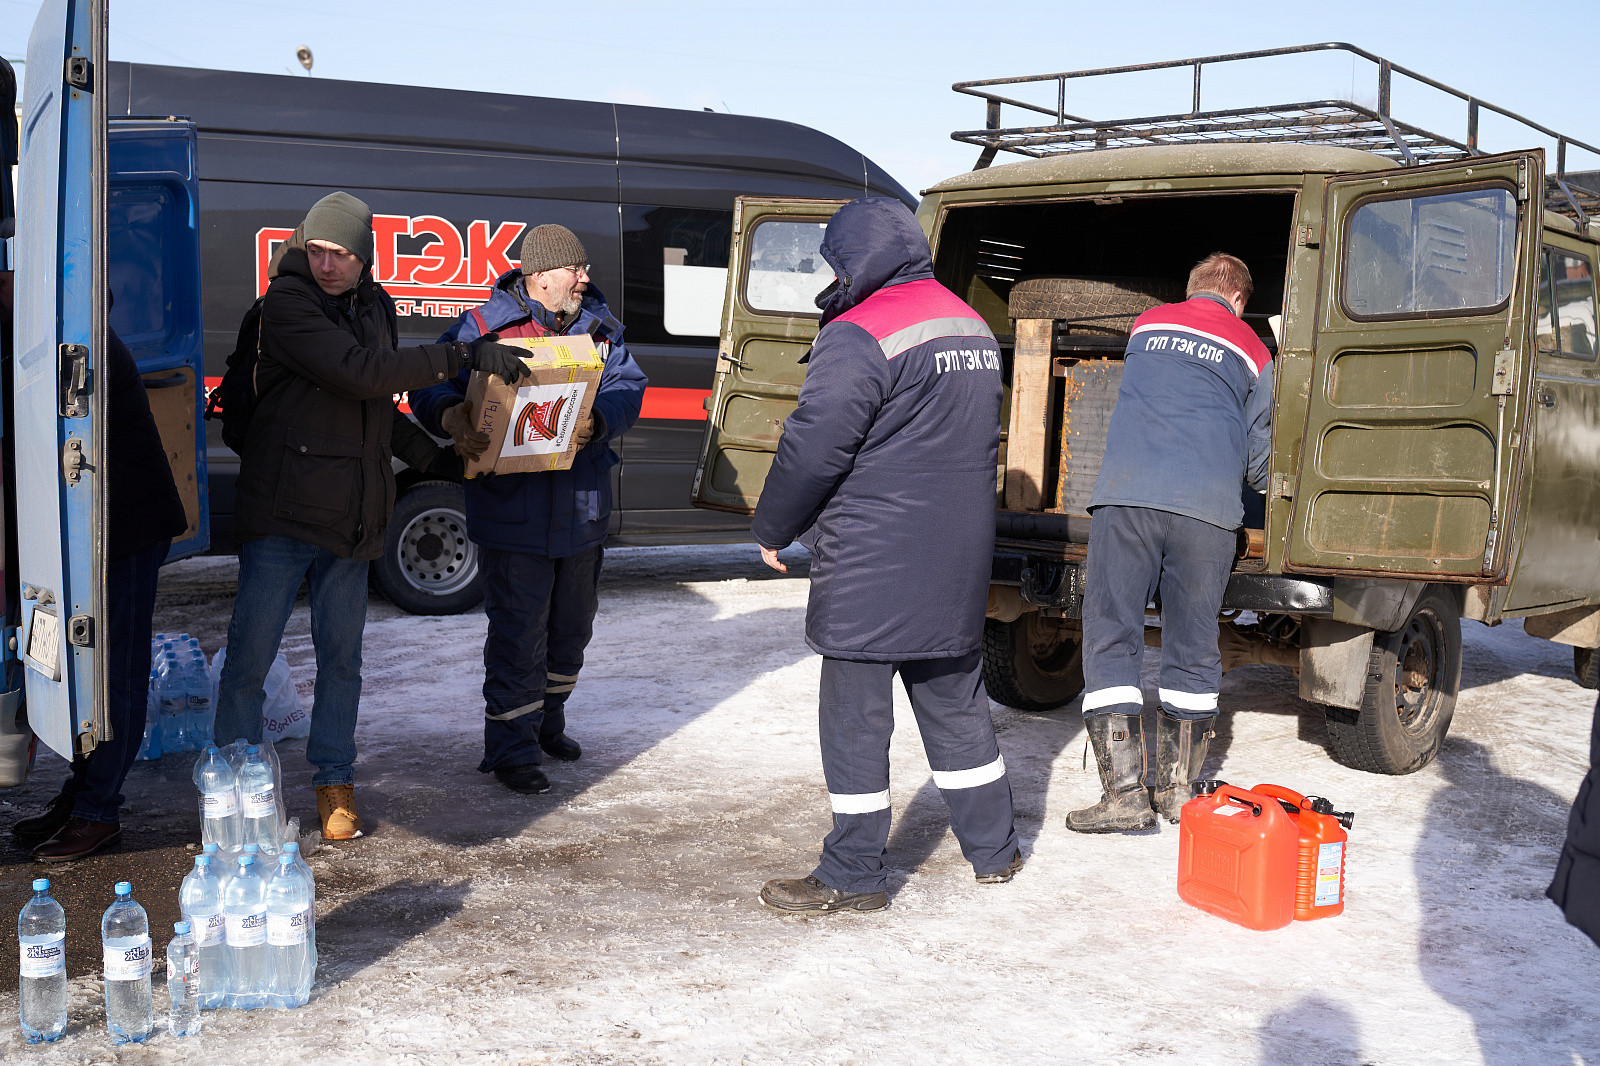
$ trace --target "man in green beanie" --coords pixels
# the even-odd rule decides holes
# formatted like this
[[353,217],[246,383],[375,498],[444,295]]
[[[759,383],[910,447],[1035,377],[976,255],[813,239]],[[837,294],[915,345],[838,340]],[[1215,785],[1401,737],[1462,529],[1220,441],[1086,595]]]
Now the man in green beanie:
[[[489,302],[464,314],[440,340],[459,342],[496,334],[506,337],[588,334],[605,360],[590,422],[575,431],[580,446],[570,469],[472,479],[465,485],[468,535],[477,546],[488,624],[485,648],[485,754],[479,768],[516,793],[533,794],[551,787],[540,766],[542,753],[567,762],[581,757],[581,746],[566,733],[565,705],[577,682],[597,607],[597,587],[612,501],[610,470],[620,460],[609,443],[632,427],[639,414],[647,379],[623,344],[623,329],[590,279],[587,252],[576,234],[564,226],[549,224],[532,227],[522,241],[520,266],[498,278]],[[409,395],[413,411],[426,429],[453,438],[462,455],[477,456],[488,446],[488,438],[477,432],[466,398],[467,374]]]
[[362,831],[354,800],[355,727],[361,683],[361,654],[369,562],[380,555],[395,496],[390,450],[394,393],[454,378],[463,369],[480,369],[513,381],[529,373],[514,348],[494,343],[494,339],[399,348],[395,303],[371,275],[374,241],[369,207],[347,193],[337,192],[318,200],[277,258],[262,306],[255,383],[257,402],[240,456],[234,521],[239,548],[238,590],[218,696],[214,737],[223,744],[238,737],[260,742],[264,685],[301,583],[308,579],[317,672],[307,759],[317,768],[313,777],[324,838],[350,839]]

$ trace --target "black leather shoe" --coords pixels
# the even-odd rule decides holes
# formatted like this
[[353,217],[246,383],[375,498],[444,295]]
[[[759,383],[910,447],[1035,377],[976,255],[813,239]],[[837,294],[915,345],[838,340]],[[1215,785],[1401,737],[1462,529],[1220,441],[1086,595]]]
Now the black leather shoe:
[[548,791],[552,785],[536,763],[528,765],[494,770],[494,776],[503,784],[512,791],[523,794],[540,794]]
[[1021,852],[1017,849],[1008,865],[1000,871],[986,874],[975,874],[976,881],[981,884],[994,884],[1010,882],[1014,876],[1025,865]]
[[62,830],[33,850],[32,855],[37,862],[66,862],[84,858],[108,847],[120,840],[120,823],[95,822],[73,816]]
[[546,738],[542,736],[539,741],[542,750],[554,758],[566,761],[576,761],[581,757],[582,749],[578,743],[563,733]]
[[11,835],[19,844],[30,849],[48,840],[65,827],[70,819],[74,803],[73,797],[62,794],[56,796],[48,805],[42,814],[18,821],[11,828]]
[[811,874],[802,879],[769,880],[760,891],[761,901],[768,907],[788,913],[829,913],[841,910],[874,911],[888,907],[887,892],[865,893],[850,893],[831,888]]

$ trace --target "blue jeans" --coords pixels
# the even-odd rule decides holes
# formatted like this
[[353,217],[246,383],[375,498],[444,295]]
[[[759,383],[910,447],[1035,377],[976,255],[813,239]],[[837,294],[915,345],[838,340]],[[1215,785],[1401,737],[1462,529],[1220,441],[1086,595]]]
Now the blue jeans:
[[539,738],[551,738],[565,730],[564,705],[576,683],[592,631],[603,552],[601,545],[571,556],[555,557],[479,547],[479,562],[488,627],[485,645],[485,753],[478,769],[482,772],[532,765],[541,762]]
[[219,686],[214,735],[220,745],[242,736],[257,744],[261,738],[265,679],[275,658],[302,581],[309,578],[312,635],[317,667],[307,760],[317,768],[312,781],[316,786],[353,784],[356,753],[354,736],[361,686],[361,648],[367,605],[368,561],[338,557],[331,552],[287,536],[270,535],[246,542],[240,549],[238,592],[229,628],[227,654]]
[[72,762],[72,776],[61,791],[74,799],[72,815],[91,821],[117,823],[124,798],[120,790],[142,743],[147,698],[152,617],[160,567],[169,552],[170,540],[163,540],[128,556],[108,560],[105,638],[108,643],[108,715],[111,739],[98,743],[89,755],[76,755]]

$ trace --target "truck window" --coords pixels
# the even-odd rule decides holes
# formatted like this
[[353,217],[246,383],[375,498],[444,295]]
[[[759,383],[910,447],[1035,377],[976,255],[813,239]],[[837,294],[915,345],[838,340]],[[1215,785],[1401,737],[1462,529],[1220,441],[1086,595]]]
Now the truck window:
[[1596,306],[1593,274],[1590,262],[1582,256],[1546,247],[1543,254],[1538,303],[1537,342],[1541,353],[1591,361],[1595,359]]
[[628,341],[635,343],[676,344],[687,343],[714,344],[720,331],[733,218],[730,211],[623,205],[622,219],[624,307]]
[[1443,193],[1423,193],[1371,199],[1352,210],[1347,231],[1341,294],[1346,311],[1355,319],[1401,318],[1439,313],[1488,313],[1501,307],[1508,298],[1515,274],[1517,208],[1514,193],[1506,187],[1495,186]]
[[751,239],[750,263],[743,287],[744,300],[752,311],[817,316],[815,298],[834,279],[833,271],[822,258],[819,249],[826,223],[770,220],[758,223]]

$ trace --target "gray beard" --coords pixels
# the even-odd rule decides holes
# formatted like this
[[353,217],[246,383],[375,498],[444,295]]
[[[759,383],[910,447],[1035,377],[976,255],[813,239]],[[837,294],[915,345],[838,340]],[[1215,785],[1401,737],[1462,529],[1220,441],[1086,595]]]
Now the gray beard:
[[560,313],[564,315],[575,315],[581,309],[582,301],[582,296],[576,293],[571,293],[563,302],[560,307]]

